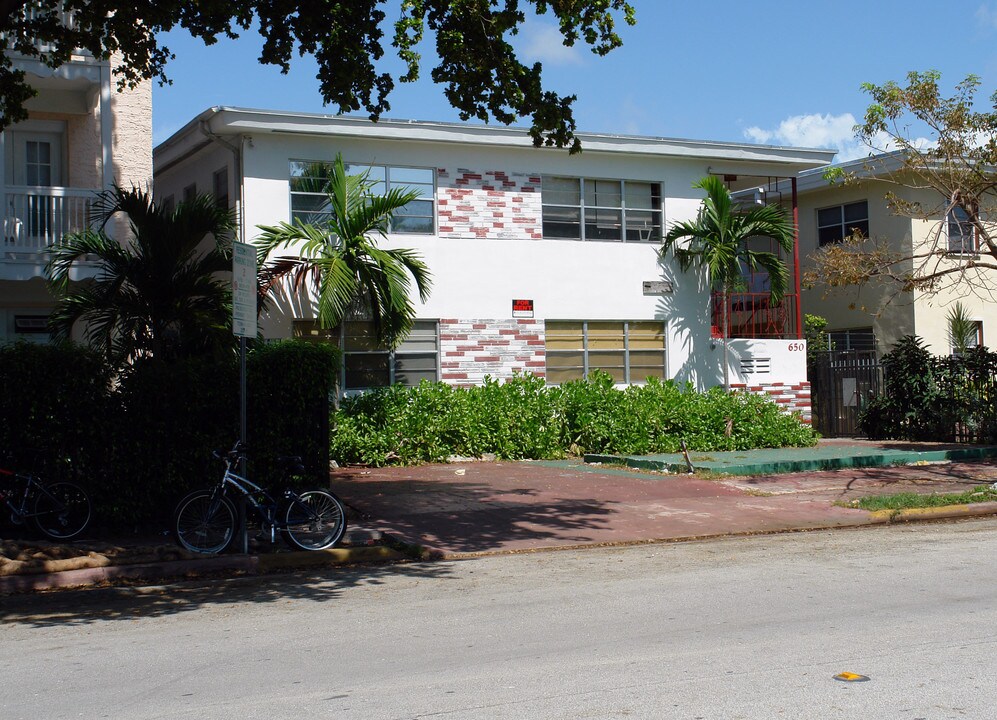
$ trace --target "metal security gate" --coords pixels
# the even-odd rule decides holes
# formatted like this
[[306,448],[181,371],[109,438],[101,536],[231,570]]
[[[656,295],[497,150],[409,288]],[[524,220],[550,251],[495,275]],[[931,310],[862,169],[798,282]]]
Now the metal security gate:
[[868,404],[869,400],[882,391],[882,368],[874,350],[855,350],[851,351],[832,351],[820,354],[809,364],[808,373],[811,386],[812,418],[815,427],[824,437],[847,437],[861,434],[858,424],[858,415]]

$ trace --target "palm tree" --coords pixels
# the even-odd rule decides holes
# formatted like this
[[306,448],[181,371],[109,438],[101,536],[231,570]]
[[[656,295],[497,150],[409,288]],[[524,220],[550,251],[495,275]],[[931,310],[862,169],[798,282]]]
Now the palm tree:
[[[418,193],[400,188],[391,189],[382,195],[374,194],[366,174],[348,175],[341,156],[337,155],[333,164],[324,171],[321,190],[328,195],[323,211],[330,213],[328,223],[321,227],[296,221],[292,223],[282,222],[275,226],[258,226],[262,233],[257,242],[260,265],[263,269],[262,291],[274,291],[285,278],[291,278],[293,290],[298,291],[307,282],[317,289],[318,322],[323,329],[333,328],[352,310],[360,310],[369,314],[377,339],[389,347],[396,347],[411,330],[417,312],[409,295],[413,280],[423,302],[428,299],[431,283],[429,270],[418,254],[409,249],[383,249],[377,245],[377,237],[386,238],[389,220],[399,210],[418,197]],[[268,258],[274,250],[293,245],[300,255]]]
[[743,281],[745,270],[764,269],[769,275],[770,302],[777,303],[785,295],[788,283],[788,269],[776,253],[753,250],[747,246],[750,238],[772,238],[785,253],[792,253],[795,235],[793,222],[782,206],[759,206],[743,211],[736,208],[729,191],[720,178],[711,174],[693,184],[693,188],[705,190],[706,195],[695,221],[673,223],[666,234],[659,254],[663,258],[669,250],[673,251],[683,272],[695,267],[706,270],[712,290],[720,293],[722,304],[723,373],[725,389],[729,391],[728,328],[729,296]]
[[[199,196],[168,211],[154,202],[150,194],[134,187],[129,191],[117,186],[100,194],[92,206],[92,228],[68,235],[51,250],[46,272],[58,302],[49,322],[56,338],[68,338],[75,323],[83,321],[85,342],[104,353],[115,366],[144,357],[166,360],[232,347],[230,289],[218,274],[231,271],[231,236],[236,226],[233,212],[218,206],[210,195]],[[97,257],[97,275],[91,282],[70,283],[75,263]],[[109,221],[121,212],[128,222],[131,236],[121,243],[106,233]]]

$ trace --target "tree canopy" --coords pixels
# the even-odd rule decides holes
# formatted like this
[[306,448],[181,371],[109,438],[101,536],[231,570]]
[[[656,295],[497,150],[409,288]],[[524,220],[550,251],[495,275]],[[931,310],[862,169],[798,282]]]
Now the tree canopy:
[[990,97],[990,108],[975,109],[975,102],[982,80],[972,74],[955,86],[952,96],[943,95],[940,72],[909,72],[905,86],[894,82],[862,85],[873,100],[855,134],[873,151],[860,170],[849,173],[837,167],[824,175],[833,182],[867,182],[882,189],[887,205],[893,214],[927,222],[930,228],[926,241],[903,246],[886,238],[851,237],[844,242],[826,245],[814,256],[815,266],[805,277],[805,283],[839,287],[881,281],[892,283],[898,292],[932,292],[957,282],[966,290],[990,294],[997,286],[989,272],[997,269],[997,126],[997,93]]
[[[422,65],[420,46],[427,32],[434,34],[437,62],[430,74],[463,119],[494,120],[508,125],[521,116],[532,118],[530,134],[535,144],[579,149],[572,108],[575,95],[563,96],[543,88],[541,63],[525,65],[509,41],[527,20],[527,12],[552,15],[567,46],[582,41],[600,57],[623,44],[615,29],[618,18],[633,26],[636,12],[627,0],[357,0],[329,3],[264,0],[206,0],[196,3],[171,0],[38,0],[29,3],[0,0],[0,31],[18,54],[37,58],[53,68],[67,61],[75,48],[84,48],[98,58],[120,53],[124,63],[114,69],[122,88],[152,78],[168,84],[166,65],[175,56],[159,40],[160,33],[180,27],[210,45],[220,37],[235,38],[254,27],[264,39],[259,62],[278,66],[287,73],[293,55],[312,55],[318,61],[321,99],[343,112],[366,110],[374,120],[390,108],[388,98],[396,80],[379,65],[389,43],[406,67],[400,83],[418,80]],[[24,102],[34,95],[23,74],[6,55],[0,61],[0,127],[26,118]],[[386,23],[389,8],[398,17],[390,27]],[[64,22],[65,12],[72,12],[72,22]]]

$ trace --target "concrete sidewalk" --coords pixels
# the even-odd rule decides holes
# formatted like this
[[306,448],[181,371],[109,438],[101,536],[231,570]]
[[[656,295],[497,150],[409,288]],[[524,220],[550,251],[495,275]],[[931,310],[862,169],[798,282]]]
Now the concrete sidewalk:
[[[997,467],[981,462],[931,464],[709,479],[683,474],[660,474],[564,461],[560,462],[509,462],[432,465],[413,468],[343,469],[333,475],[333,488],[347,502],[370,518],[377,518],[379,529],[407,543],[421,546],[431,557],[460,558],[484,553],[515,552],[586,545],[619,544],[875,524],[890,519],[858,509],[838,506],[866,495],[912,491],[923,493],[961,492],[997,479]],[[972,507],[973,514],[993,514],[997,508],[988,503]]]
[[[332,472],[330,484],[350,508],[354,526],[371,538],[384,535],[395,542],[388,545],[339,548],[321,553],[266,553],[106,567],[38,575],[0,577],[0,593],[133,580],[148,582],[205,573],[259,573],[332,564],[380,562],[412,558],[465,558],[483,554],[525,552],[557,548],[641,543],[813,529],[864,526],[897,520],[893,515],[840,506],[862,496],[902,492],[935,493],[961,492],[997,479],[997,466],[984,461],[927,463],[778,474],[705,478],[687,474],[663,474],[573,461],[525,462],[482,462],[373,469],[347,468]],[[901,519],[932,519],[997,514],[997,502],[904,513]],[[819,452],[847,455],[856,443],[824,443]],[[902,452],[943,453],[959,448],[919,445]],[[869,453],[883,457],[888,449],[872,443],[861,443]],[[86,551],[86,540],[73,546]]]

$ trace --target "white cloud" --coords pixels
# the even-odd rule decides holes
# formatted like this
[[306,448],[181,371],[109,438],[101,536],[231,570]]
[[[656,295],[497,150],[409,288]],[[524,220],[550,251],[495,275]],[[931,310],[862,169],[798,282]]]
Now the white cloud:
[[997,8],[991,6],[987,4],[983,4],[976,10],[976,16],[977,24],[981,26],[987,26],[991,29],[997,29]]
[[583,56],[577,43],[574,47],[565,46],[563,37],[557,27],[537,22],[525,24],[521,31],[523,42],[521,52],[524,56],[530,59],[553,65],[577,65],[583,63]]
[[[871,146],[857,139],[854,130],[857,121],[850,112],[838,115],[824,114],[796,115],[783,120],[775,129],[766,129],[755,126],[745,129],[744,136],[756,143],[832,149],[838,151],[834,162],[844,162],[895,149],[890,137],[884,133],[877,134],[872,140]],[[934,145],[933,141],[923,137],[913,139],[914,146],[923,148]]]
[[744,134],[750,140],[757,143],[826,148],[838,151],[837,161],[843,161],[857,158],[869,154],[869,149],[855,139],[854,128],[857,119],[850,113],[844,113],[840,115],[822,114],[796,115],[783,120],[775,129],[765,129],[755,126],[745,129]]

